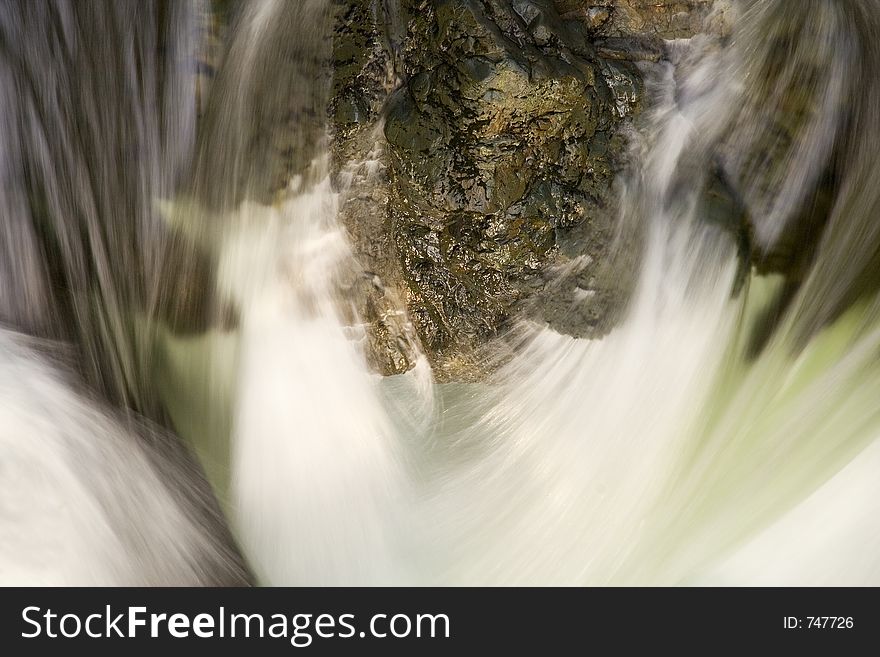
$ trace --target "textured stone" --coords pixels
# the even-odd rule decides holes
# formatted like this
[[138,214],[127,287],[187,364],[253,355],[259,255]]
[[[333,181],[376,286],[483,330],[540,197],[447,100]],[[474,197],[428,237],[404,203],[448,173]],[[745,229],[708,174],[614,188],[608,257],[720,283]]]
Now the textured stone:
[[599,272],[610,239],[609,190],[624,145],[617,131],[620,121],[637,111],[641,92],[640,79],[631,63],[600,59],[580,22],[563,20],[550,2],[423,2],[414,9],[402,60],[408,81],[390,98],[385,130],[391,156],[391,227],[409,290],[409,309],[424,345],[442,376],[459,378],[479,375],[479,347],[497,334],[514,311],[526,309],[540,319],[553,321],[531,298],[545,292],[553,271],[570,258],[559,246],[589,227],[592,239],[579,241],[594,251],[581,260],[580,275],[602,290],[583,304],[593,307],[590,320],[578,333],[599,332],[616,299]]
[[[599,335],[611,325],[625,295],[626,277],[608,267],[615,206],[610,186],[626,148],[619,127],[641,107],[641,78],[630,60],[599,55],[589,25],[562,17],[550,0],[470,2],[404,0],[400,3],[340,2],[334,46],[334,87],[330,110],[334,120],[336,169],[373,153],[379,176],[344,206],[344,219],[372,283],[364,286],[371,308],[364,308],[373,346],[383,353],[371,356],[385,374],[408,368],[412,360],[400,345],[417,336],[441,379],[475,379],[485,374],[482,347],[500,333],[515,314],[530,316],[574,335]],[[401,317],[404,306],[414,325],[389,325],[382,317]],[[592,14],[594,24],[611,19],[603,10]],[[384,144],[374,141],[382,117]]]

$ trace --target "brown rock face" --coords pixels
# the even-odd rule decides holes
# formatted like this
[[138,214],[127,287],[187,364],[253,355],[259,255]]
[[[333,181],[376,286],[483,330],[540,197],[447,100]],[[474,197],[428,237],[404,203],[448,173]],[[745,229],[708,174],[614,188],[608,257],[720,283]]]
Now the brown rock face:
[[[337,17],[335,81],[331,111],[335,121],[337,166],[373,151],[381,170],[370,191],[352,195],[362,200],[346,204],[346,222],[372,280],[371,301],[364,310],[373,334],[372,345],[387,354],[373,359],[386,374],[408,368],[411,360],[398,348],[401,333],[414,330],[441,378],[470,379],[482,375],[480,352],[514,314],[524,313],[575,335],[591,335],[606,331],[625,295],[625,276],[611,275],[606,266],[614,219],[611,185],[626,146],[618,128],[638,110],[642,94],[640,77],[634,63],[643,53],[619,46],[614,57],[603,56],[597,48],[598,32],[582,15],[563,17],[552,2],[436,2],[404,1],[375,21],[374,3],[345,3]],[[399,317],[403,305],[414,325],[389,327],[388,317]],[[376,125],[385,118],[377,149]]]
[[665,39],[687,38],[707,29],[721,28],[727,11],[726,4],[712,0],[556,0],[554,4],[559,13],[567,18],[578,18],[606,36],[619,37],[649,36]]

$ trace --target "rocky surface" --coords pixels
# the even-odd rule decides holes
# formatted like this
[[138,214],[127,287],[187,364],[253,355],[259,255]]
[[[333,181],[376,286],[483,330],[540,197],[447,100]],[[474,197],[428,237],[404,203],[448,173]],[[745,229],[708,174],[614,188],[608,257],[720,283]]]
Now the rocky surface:
[[657,37],[665,39],[687,38],[701,31],[721,26],[717,21],[723,19],[724,7],[719,7],[715,0],[557,0],[553,4],[563,17],[580,19],[604,36],[628,38],[639,36],[644,37]]
[[615,290],[596,276],[610,237],[608,193],[623,145],[617,125],[638,108],[640,80],[630,63],[599,58],[582,23],[562,20],[549,3],[529,2],[493,3],[424,2],[411,23],[404,55],[406,82],[389,100],[385,129],[390,152],[391,182],[390,224],[410,293],[409,309],[423,343],[441,370],[455,378],[468,373],[462,367],[479,361],[478,347],[496,334],[521,300],[545,288],[547,265],[557,260],[560,245],[579,224],[591,223],[586,249],[579,249],[582,276],[568,287],[581,289],[593,311],[582,330],[601,330],[601,321],[615,301]]
[[341,218],[347,228],[364,275],[353,283],[349,296],[360,319],[366,324],[367,356],[375,370],[387,375],[410,370],[420,350],[419,339],[407,313],[407,289],[388,216],[390,189],[382,116],[389,96],[401,83],[399,72],[401,45],[409,15],[397,5],[370,0],[336,0],[333,58],[333,85],[329,109],[334,133],[332,156],[337,188],[342,191]]
[[[333,83],[328,102],[335,182],[342,195],[342,216],[364,273],[347,290],[354,309],[366,325],[366,353],[376,371],[389,375],[410,369],[418,352],[427,354],[440,380],[474,380],[492,368],[485,349],[519,317],[528,317],[574,336],[600,336],[615,324],[631,287],[636,249],[612,249],[612,239],[620,237],[613,180],[626,161],[628,131],[644,105],[641,65],[666,58],[666,40],[687,38],[703,30],[726,37],[733,12],[729,0],[333,0]],[[705,198],[707,220],[729,227],[741,244],[744,264],[750,259],[760,272],[784,272],[796,285],[811,260],[811,252],[796,245],[815,242],[828,213],[835,179],[829,172],[791,229],[769,250],[755,249],[742,199],[742,182],[718,171],[710,176]],[[292,107],[281,101],[241,109],[256,116],[258,138],[242,135],[242,159],[258,170],[245,172],[266,184],[259,197],[269,203],[316,146],[304,141],[303,118],[320,119],[318,109]],[[221,59],[236,46],[227,42],[225,26],[243,5],[227,0],[213,0],[207,17],[208,47],[200,67],[200,110],[205,125],[225,125],[201,101],[223,86]],[[798,127],[773,124],[772,139],[756,140],[756,152],[769,162],[783,162],[786,157],[761,155],[774,148],[784,151]],[[283,49],[270,48],[273,67],[298,66],[298,48],[281,38]],[[302,77],[301,70],[280,88],[263,94],[285,100]],[[273,157],[252,157],[249,151],[269,149]],[[780,117],[795,120],[804,113],[796,110]],[[242,189],[235,182],[210,188]],[[225,172],[207,171],[212,180]]]
[[[370,299],[361,310],[371,327],[373,360],[384,374],[402,371],[412,364],[403,343],[417,337],[441,379],[475,379],[485,374],[484,346],[506,329],[512,316],[528,316],[574,336],[600,335],[612,325],[627,295],[630,268],[609,261],[616,214],[612,182],[623,163],[627,145],[622,128],[641,108],[643,89],[636,62],[660,58],[663,37],[687,35],[700,20],[709,2],[674,3],[535,1],[358,0],[338,3],[334,51],[335,80],[331,103],[338,170],[351,160],[374,158],[379,173],[346,202],[344,216],[369,277],[361,291]],[[413,325],[396,321],[407,315]]]
[[[385,375],[407,371],[419,350],[427,354],[439,379],[480,379],[488,368],[484,347],[508,327],[512,318],[526,316],[575,336],[601,335],[614,324],[631,284],[631,263],[611,260],[616,211],[612,184],[626,153],[625,128],[644,104],[638,61],[655,61],[663,55],[663,39],[689,36],[710,18],[710,0],[554,0],[333,0],[333,85],[329,96],[335,182],[343,196],[342,216],[365,274],[351,284],[350,300],[367,327],[367,354],[374,368]],[[291,167],[273,162],[258,177],[279,188]],[[220,38],[231,11],[229,2],[213,2],[214,34]],[[206,57],[207,84],[213,83],[211,59]],[[279,121],[261,120],[272,136]],[[290,153],[290,139],[281,139],[283,147],[272,152]]]

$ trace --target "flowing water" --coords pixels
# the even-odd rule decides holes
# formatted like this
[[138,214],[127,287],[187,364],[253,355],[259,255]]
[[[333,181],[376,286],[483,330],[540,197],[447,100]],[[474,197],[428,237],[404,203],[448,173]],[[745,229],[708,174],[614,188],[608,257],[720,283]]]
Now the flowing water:
[[[880,149],[880,3],[742,2],[730,38],[703,36],[667,44],[668,58],[644,69],[650,104],[632,140],[631,167],[619,179],[620,231],[640,235],[639,277],[624,319],[604,339],[576,339],[524,321],[495,347],[507,355],[497,372],[481,383],[434,384],[425,358],[405,375],[382,378],[368,367],[352,281],[363,275],[338,214],[346,198],[382,181],[376,151],[331,177],[325,122],[332,4],[323,0],[246,2],[231,20],[225,51],[208,88],[192,72],[208,34],[201,3],[125,2],[0,4],[0,175],[0,446],[0,583],[545,584],[877,584],[880,580],[877,469],[880,465],[880,246],[877,153]],[[748,236],[716,217],[720,187],[722,201],[749,216]],[[757,256],[747,266],[743,242]]]

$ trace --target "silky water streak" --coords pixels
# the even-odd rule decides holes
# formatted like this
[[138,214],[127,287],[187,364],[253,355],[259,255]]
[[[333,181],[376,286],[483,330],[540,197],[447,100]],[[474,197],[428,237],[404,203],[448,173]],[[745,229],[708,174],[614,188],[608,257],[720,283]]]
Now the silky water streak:
[[[729,40],[702,36],[667,44],[668,58],[645,70],[650,105],[633,137],[631,165],[619,182],[620,226],[640,244],[638,281],[624,317],[603,339],[576,339],[522,319],[513,333],[498,337],[496,372],[480,383],[434,383],[424,358],[406,375],[382,378],[369,368],[351,281],[364,275],[339,216],[345,196],[384,182],[369,156],[332,177],[324,108],[329,86],[328,1],[246,3],[231,25],[225,61],[211,87],[197,137],[190,140],[195,91],[183,78],[164,73],[163,122],[150,119],[151,98],[132,92],[142,56],[103,69],[107,80],[87,78],[96,63],[51,47],[91,24],[74,10],[23,13],[0,24],[6,35],[26,24],[37,36],[2,54],[4,95],[2,208],[5,216],[1,303],[0,404],[3,473],[0,483],[0,578],[8,583],[245,583],[253,579],[268,584],[877,584],[880,531],[876,518],[880,375],[880,315],[875,280],[878,122],[876,85],[867,74],[879,70],[876,3],[744,3]],[[41,60],[26,51],[42,42],[54,54],[47,78],[79,79],[115,90],[103,108],[66,87],[28,82]],[[747,238],[712,217],[704,199],[715,175],[726,183],[753,228]],[[108,5],[94,4],[110,13],[107,47],[119,49],[164,14],[148,3],[136,23]],[[814,242],[796,270],[771,274],[767,262],[785,251],[784,234],[806,220]],[[791,94],[808,108],[762,169],[755,161]],[[85,151],[72,134],[99,134],[107,107],[134,115],[142,139],[117,129]],[[821,229],[804,212],[825,180],[835,200]],[[164,37],[186,63],[192,56],[192,22]],[[210,302],[186,306],[188,286],[165,285],[179,279],[202,282]],[[792,59],[779,69],[772,62],[778,43],[791,44]],[[58,103],[85,110],[70,126]],[[841,111],[858,82],[866,86],[844,116]],[[122,184],[103,188],[117,169]],[[132,41],[150,51],[146,36]]]
[[[736,233],[707,219],[702,195],[728,126],[750,120],[729,110],[751,58],[771,55],[700,38],[669,45],[672,60],[647,73],[654,105],[633,150],[634,168],[621,185],[622,219],[642,228],[644,249],[639,280],[625,320],[603,340],[578,340],[535,325],[519,330],[530,336],[500,371],[484,384],[438,384],[424,431],[396,430],[390,401],[421,403],[392,379],[381,381],[382,396],[355,346],[357,328],[343,318],[326,283],[349,254],[320,184],[272,212],[288,219],[291,245],[260,293],[250,292],[252,317],[242,324],[251,360],[244,358],[234,459],[243,541],[269,582],[377,581],[474,584],[643,584],[874,581],[877,526],[870,521],[869,482],[862,473],[847,483],[837,471],[861,473],[879,429],[876,315],[869,302],[857,304],[804,340],[795,320],[783,320],[763,348],[754,353],[754,335],[784,286],[781,278],[748,272]],[[860,537],[846,548],[848,563],[815,570],[817,557],[801,544],[836,545],[803,524],[802,502],[827,517],[841,503],[851,510],[835,524],[844,535]],[[808,158],[793,157],[785,166],[813,169],[829,148],[820,143]],[[791,18],[754,12],[742,18],[741,36],[760,22]],[[737,150],[753,148],[734,134],[727,146],[732,168]],[[787,316],[801,316],[813,300],[800,295]],[[273,253],[285,254],[284,239],[269,238]],[[796,170],[791,175],[805,186],[814,174]],[[775,527],[799,527],[803,533],[787,533]],[[781,200],[771,220],[781,221]]]

